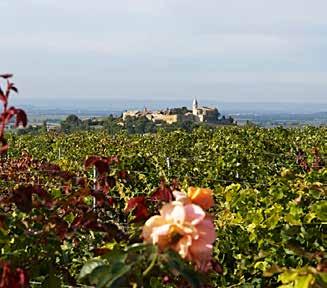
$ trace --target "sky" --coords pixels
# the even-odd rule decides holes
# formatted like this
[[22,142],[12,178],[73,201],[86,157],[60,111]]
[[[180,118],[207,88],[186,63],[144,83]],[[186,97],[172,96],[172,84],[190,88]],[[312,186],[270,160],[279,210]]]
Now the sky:
[[0,72],[12,72],[20,93],[14,100],[22,103],[59,106],[72,105],[107,107],[114,103],[122,106],[137,103],[161,103],[165,108],[176,102],[190,104],[195,96],[201,104],[224,103],[322,103],[327,104],[327,0],[321,0],[177,0],[0,0],[1,21],[0,44]]

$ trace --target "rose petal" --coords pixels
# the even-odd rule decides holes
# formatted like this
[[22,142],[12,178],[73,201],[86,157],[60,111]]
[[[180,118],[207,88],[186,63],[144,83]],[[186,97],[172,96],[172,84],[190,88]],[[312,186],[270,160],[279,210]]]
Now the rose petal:
[[180,239],[173,249],[180,254],[181,257],[185,259],[185,258],[189,258],[189,249],[192,244],[192,237],[189,235],[185,235]]
[[200,206],[193,204],[189,204],[184,206],[185,214],[185,222],[186,222],[192,225],[195,225],[199,223],[206,217],[206,213],[205,212]]
[[[145,240],[146,242],[152,242],[151,235],[153,231],[154,227],[159,226],[166,224],[166,222],[163,217],[157,215],[152,217],[146,221],[143,227],[142,236]],[[150,240],[151,238],[151,241]]]
[[211,244],[216,240],[216,236],[215,227],[210,217],[206,217],[205,219],[195,226],[200,239],[204,239],[205,242],[209,244]]
[[192,260],[196,263],[198,268],[203,271],[205,271],[212,256],[213,245],[207,244],[206,245],[206,241],[204,239],[200,239],[198,240],[194,240],[192,241],[192,245],[189,250]]
[[173,195],[176,200],[177,201],[178,201],[184,204],[190,204],[191,202],[189,198],[188,198],[186,193],[181,191],[173,191]]
[[185,218],[185,210],[183,204],[177,201],[175,201],[163,206],[160,212],[160,213],[165,220],[169,222],[175,223],[179,223],[180,224],[184,222]]

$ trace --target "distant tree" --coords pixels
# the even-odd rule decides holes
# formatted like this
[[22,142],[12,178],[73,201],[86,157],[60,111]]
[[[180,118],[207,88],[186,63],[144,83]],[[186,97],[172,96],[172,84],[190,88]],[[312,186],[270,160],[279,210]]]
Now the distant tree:
[[219,125],[220,124],[224,124],[226,125],[233,124],[234,122],[234,120],[230,115],[227,119],[224,114],[221,119],[218,120]]
[[30,125],[25,128],[19,129],[16,131],[17,135],[22,135],[27,134],[36,135],[41,133],[45,131],[44,130],[43,126],[34,126]]
[[45,119],[42,123],[42,132],[47,132],[47,122]]
[[112,134],[112,135],[117,133],[123,130],[123,127],[118,124],[118,119],[114,118],[113,115],[109,115],[103,122],[104,129],[108,131],[108,133]]
[[228,117],[228,121],[231,125],[232,124],[234,123],[234,119],[230,116]]
[[249,120],[247,120],[244,126],[247,127],[257,127],[257,125],[253,122]]
[[135,133],[142,134],[146,133],[150,133],[154,132],[155,124],[150,120],[147,117],[143,116],[135,119],[134,123]]
[[191,132],[197,125],[192,121],[184,121],[186,122],[181,122],[181,123],[180,127],[184,130]]
[[66,123],[78,126],[79,125],[83,122],[79,119],[79,117],[74,114],[72,114],[68,116],[67,117],[65,121]]
[[157,128],[154,122],[152,121],[148,121],[145,125],[145,133],[155,133],[157,130]]
[[157,127],[155,123],[144,116],[140,117],[126,117],[124,124],[124,126],[128,134],[138,134],[153,133],[157,131]]
[[65,132],[71,132],[79,130],[85,128],[83,129],[87,128],[80,119],[76,115],[72,114],[65,119],[65,120],[61,122],[61,130]]
[[125,125],[125,128],[128,134],[133,134],[135,133],[135,129],[134,118],[129,116],[127,117],[126,117],[124,125]]

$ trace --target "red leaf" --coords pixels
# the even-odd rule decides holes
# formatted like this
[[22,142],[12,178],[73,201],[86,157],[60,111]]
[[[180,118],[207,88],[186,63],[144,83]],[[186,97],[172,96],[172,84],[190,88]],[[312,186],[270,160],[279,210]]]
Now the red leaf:
[[127,171],[123,170],[121,171],[119,171],[118,175],[120,179],[125,179],[129,176],[128,175]]
[[13,83],[11,83],[8,88],[11,90],[12,90],[17,93],[18,93],[18,89],[15,87]]
[[11,107],[2,115],[6,124],[7,123],[11,120],[12,116],[16,116],[16,121],[15,125],[16,127],[20,124],[22,124],[25,128],[27,124],[27,116],[24,110],[20,109],[16,109],[15,107]]
[[23,212],[27,213],[31,211],[33,207],[32,206],[32,192],[31,187],[23,187],[23,186],[13,191],[12,200],[16,205],[18,209],[22,211]]
[[151,198],[153,200],[157,200],[165,202],[169,202],[172,201],[173,197],[172,198],[172,193],[170,189],[166,187],[167,188],[162,189],[160,188],[155,191]]
[[101,191],[94,191],[92,194],[93,197],[95,198],[97,207],[101,207],[105,204],[106,198],[105,194]]
[[106,157],[94,156],[90,156],[85,160],[84,164],[84,168],[87,169],[88,169],[93,166],[96,166],[96,168],[99,174],[101,175],[107,172],[108,172],[109,168],[112,163],[117,163],[119,162],[117,157],[116,156]]
[[7,101],[7,99],[5,95],[4,96],[1,90],[0,93],[0,100],[1,102],[6,103]]
[[95,165],[94,164],[94,163],[99,160],[100,157],[98,156],[89,156],[84,162],[84,169],[86,170]]
[[135,221],[140,221],[148,218],[149,217],[149,213],[147,207],[143,205],[141,205],[137,207],[135,213]]
[[113,197],[109,197],[108,200],[108,205],[111,206],[114,204],[115,204],[115,199]]
[[65,238],[68,231],[68,224],[62,219],[58,217],[59,218],[53,219],[53,224],[55,224],[56,233],[62,241]]
[[17,268],[16,271],[17,285],[18,283],[17,287],[29,287],[29,279],[28,275],[26,271],[20,268]]
[[3,113],[3,115],[5,123],[8,123],[11,119],[16,113],[16,109],[15,107],[11,107],[5,112],[7,113]]
[[21,123],[23,127],[26,127],[27,123],[27,116],[24,110],[20,109],[16,109],[16,120],[15,127],[18,127]]
[[211,262],[212,270],[213,270],[217,273],[221,275],[222,275],[224,271],[223,272],[223,268],[221,264],[216,260],[212,260]]
[[107,157],[107,160],[108,164],[112,165],[110,164],[114,163],[119,163],[119,160],[117,156],[110,156],[112,157]]
[[125,211],[128,212],[132,210],[138,206],[139,205],[144,205],[145,203],[145,197],[143,196],[137,196],[139,197],[130,198],[127,203],[127,207],[126,205]]
[[109,162],[108,158],[104,157],[96,156],[90,156],[85,160],[84,165],[85,169],[89,169],[90,167],[95,166],[99,174],[102,175],[107,172],[108,172],[109,168]]
[[153,200],[161,201],[165,202],[169,202],[173,200],[172,193],[171,189],[167,187],[164,180],[162,180],[160,184],[160,186],[154,193],[151,198]]
[[0,288],[9,288],[7,287],[14,288],[25,288],[29,287],[29,279],[28,275],[26,271],[18,267],[15,271],[13,268],[8,262],[2,262],[4,263],[0,263]]
[[36,194],[37,195],[41,198],[46,201],[50,201],[48,194],[38,186],[34,186],[28,185],[30,186],[22,186],[13,191],[13,193],[11,197],[12,200],[16,205],[18,209],[26,213],[30,212],[32,210],[33,206],[32,198],[32,194]]
[[5,94],[1,88],[0,86],[0,101],[2,101],[4,103],[8,102],[7,101],[7,96],[6,98]]
[[107,172],[108,172],[109,168],[109,164],[105,161],[101,160],[99,160],[94,163],[94,164],[96,168],[98,173],[101,175]]
[[149,214],[148,210],[145,203],[146,199],[144,196],[137,196],[139,197],[135,197],[128,200],[127,205],[125,209],[125,212],[129,212],[133,211],[133,213],[135,217],[135,221],[140,221],[144,219],[148,218]]
[[0,77],[5,79],[9,79],[9,78],[13,77],[13,74],[6,73],[4,74],[0,74]]

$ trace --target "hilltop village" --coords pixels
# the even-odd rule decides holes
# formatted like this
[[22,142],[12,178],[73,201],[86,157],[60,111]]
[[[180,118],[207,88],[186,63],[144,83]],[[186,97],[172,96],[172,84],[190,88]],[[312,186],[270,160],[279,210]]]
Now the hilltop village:
[[153,111],[153,112],[145,108],[143,111],[137,110],[124,112],[122,118],[124,122],[129,118],[136,118],[145,117],[149,120],[155,123],[159,124],[163,122],[170,124],[181,122],[206,123],[210,125],[225,124],[232,124],[235,122],[230,116],[227,120],[224,116],[219,120],[220,114],[217,108],[205,107],[204,105],[203,107],[199,106],[197,99],[193,99],[192,110],[190,110],[186,107],[166,109],[166,110]]
[[[191,109],[184,107],[165,109],[166,110],[151,111],[146,108],[142,110],[125,111],[121,115],[116,117],[112,115],[105,117],[98,117],[80,118],[74,114],[69,115],[65,119],[55,123],[45,120],[41,123],[30,124],[27,128],[16,130],[19,134],[31,133],[36,134],[42,132],[54,130],[54,131],[67,133],[76,131],[87,130],[105,130],[112,134],[125,131],[129,134],[140,133],[154,133],[160,128],[168,131],[172,131],[178,129],[182,129],[190,131],[194,128],[200,126],[209,126],[213,127],[221,125],[236,125],[233,118],[229,117],[221,116],[217,108],[211,107],[200,106],[195,98]],[[9,124],[14,126],[14,123]]]

